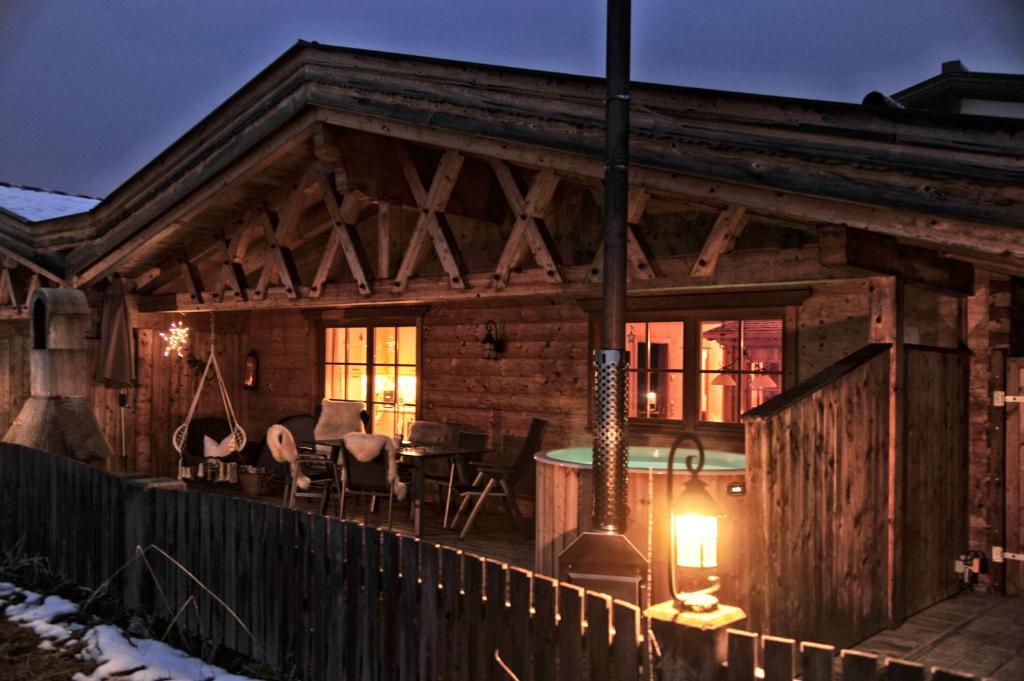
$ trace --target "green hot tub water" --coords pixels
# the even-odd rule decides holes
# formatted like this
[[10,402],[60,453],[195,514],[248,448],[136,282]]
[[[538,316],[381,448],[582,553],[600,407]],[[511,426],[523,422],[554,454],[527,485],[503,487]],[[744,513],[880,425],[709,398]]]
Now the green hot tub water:
[[[666,470],[670,447],[632,446],[629,450],[629,469],[644,469]],[[730,471],[743,470],[745,466],[745,458],[743,454],[714,450],[705,450],[705,471]],[[548,451],[545,456],[552,461],[566,463],[584,465],[592,465],[592,447],[572,447]],[[676,451],[675,471],[685,470],[686,456],[699,454],[696,449],[683,448]]]

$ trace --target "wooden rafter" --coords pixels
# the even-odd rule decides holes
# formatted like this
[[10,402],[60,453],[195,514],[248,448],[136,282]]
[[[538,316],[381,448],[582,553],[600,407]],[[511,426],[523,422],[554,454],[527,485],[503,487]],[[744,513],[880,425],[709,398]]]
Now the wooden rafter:
[[747,218],[746,208],[739,206],[729,206],[719,214],[710,233],[706,239],[691,272],[691,276],[712,276],[722,255],[732,250],[738,237],[746,226]]
[[361,200],[355,192],[350,192],[340,201],[333,175],[329,170],[322,169],[318,176],[318,180],[325,204],[331,217],[332,223],[327,244],[309,293],[310,297],[320,297],[323,286],[335,264],[339,250],[344,254],[346,261],[361,294],[368,295],[372,293],[372,274],[364,248],[354,223],[358,218],[361,206]]
[[[627,256],[629,272],[635,277],[641,279],[647,279],[662,276],[654,258],[637,227],[645,212],[649,201],[649,194],[645,189],[632,185],[629,190],[627,213]],[[604,246],[602,241],[594,257],[588,279],[593,282],[601,281],[603,274],[603,260]],[[603,195],[598,187],[592,185],[591,190],[596,203],[603,209]]]
[[465,158],[456,151],[446,151],[441,158],[428,190],[424,186],[403,144],[397,142],[396,147],[402,169],[420,212],[393,286],[393,292],[402,292],[423,259],[426,243],[429,238],[453,288],[466,288],[466,269],[444,212]]
[[11,271],[17,266],[17,263],[10,259],[5,257],[0,266],[0,305],[9,305],[14,309],[16,313],[20,313],[21,309],[21,302],[18,298],[11,275]]
[[533,255],[534,259],[549,281],[559,283],[563,282],[556,248],[549,231],[543,221],[543,215],[560,180],[551,170],[540,170],[534,177],[524,198],[509,167],[502,161],[495,159],[491,163],[506,199],[516,218],[493,277],[493,284],[497,289],[507,285],[511,271],[519,265],[528,249]]
[[202,303],[204,300],[204,289],[197,266],[187,255],[183,255],[180,259],[181,272],[187,288],[191,300],[196,303]]
[[245,221],[237,227],[230,239],[220,238],[216,244],[216,255],[220,260],[220,276],[216,287],[212,292],[213,299],[218,302],[222,300],[226,290],[231,292],[236,300],[246,300],[248,294],[245,273],[241,263],[241,258],[239,254],[242,250],[244,239],[242,235],[249,232],[249,222]]
[[257,213],[256,219],[263,233],[267,243],[267,251],[260,277],[254,293],[256,299],[261,300],[265,298],[267,289],[275,276],[281,280],[288,298],[297,298],[299,294],[299,277],[291,250],[281,243],[281,234],[284,227],[268,210],[262,210]]
[[27,289],[25,298],[24,309],[29,311],[32,297],[37,289],[41,286],[40,274],[33,272],[30,278]]
[[395,207],[390,203],[382,201],[378,203],[377,237],[378,277],[386,279],[391,277],[391,237],[393,230],[394,213]]

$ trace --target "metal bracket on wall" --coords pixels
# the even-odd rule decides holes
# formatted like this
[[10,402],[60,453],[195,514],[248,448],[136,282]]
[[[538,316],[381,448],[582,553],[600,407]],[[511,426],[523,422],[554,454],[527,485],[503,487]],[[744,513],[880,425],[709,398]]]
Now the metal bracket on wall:
[[992,563],[1002,563],[1007,560],[1024,561],[1024,553],[1017,553],[1004,551],[1003,547],[999,546],[992,546]]
[[1003,390],[994,390],[992,396],[992,402],[994,407],[1002,407],[1009,403],[1024,403],[1024,395],[1007,395]]

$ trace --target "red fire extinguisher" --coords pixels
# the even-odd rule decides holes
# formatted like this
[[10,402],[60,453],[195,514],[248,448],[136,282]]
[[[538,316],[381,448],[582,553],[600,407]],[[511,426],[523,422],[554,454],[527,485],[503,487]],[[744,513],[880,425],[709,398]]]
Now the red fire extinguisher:
[[256,390],[258,383],[259,359],[254,349],[245,357],[244,370],[243,387],[248,390]]

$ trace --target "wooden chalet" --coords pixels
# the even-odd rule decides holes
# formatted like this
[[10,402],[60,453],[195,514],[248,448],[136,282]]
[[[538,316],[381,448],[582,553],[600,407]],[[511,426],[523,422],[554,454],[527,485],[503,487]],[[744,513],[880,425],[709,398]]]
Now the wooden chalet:
[[[993,406],[993,390],[1019,390],[1024,325],[1015,318],[1024,266],[1024,124],[1022,120],[636,84],[632,87],[629,264],[630,442],[662,445],[683,429],[696,431],[714,449],[746,453],[746,495],[741,500],[736,598],[766,631],[853,642],[960,589],[953,563],[971,549],[991,560],[992,546],[1022,549],[1017,405]],[[112,276],[130,281],[138,384],[127,391],[127,468],[172,477],[178,468],[170,437],[187,412],[198,374],[188,362],[164,356],[160,333],[180,318],[192,329],[193,354],[203,357],[214,312],[219,356],[240,421],[253,439],[283,416],[311,412],[325,396],[367,398],[376,430],[390,432],[414,418],[473,426],[488,433],[494,446],[524,434],[532,416],[551,420],[544,448],[589,444],[591,355],[599,340],[605,82],[599,79],[298,43],[93,209],[80,215],[30,224],[1,223],[0,306],[0,418],[12,419],[28,392],[26,292],[33,285],[69,286],[86,290],[97,311]],[[118,452],[118,389],[95,384],[91,395],[101,426]],[[988,564],[987,578],[996,590],[1024,590],[1022,563]],[[488,321],[496,323],[501,356],[484,360],[480,344]],[[257,389],[242,389],[245,358],[253,350],[260,360]],[[566,513],[578,529],[590,511],[583,496]],[[555,508],[537,495],[538,538]],[[215,414],[220,402],[212,390],[199,411]]]

